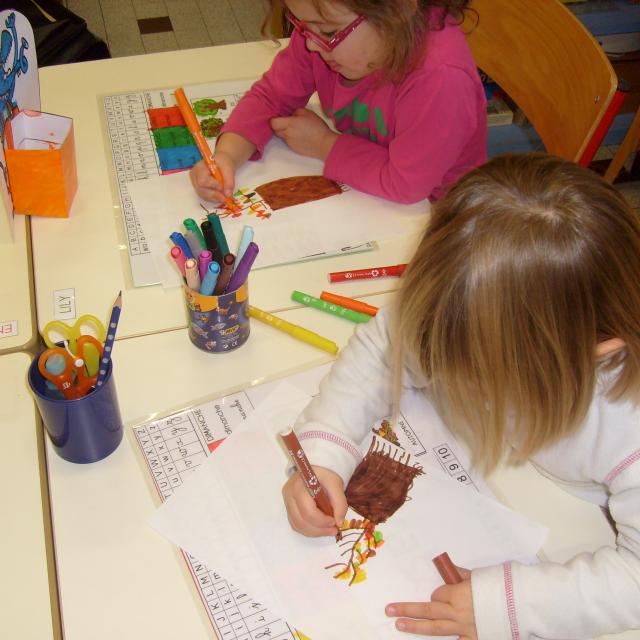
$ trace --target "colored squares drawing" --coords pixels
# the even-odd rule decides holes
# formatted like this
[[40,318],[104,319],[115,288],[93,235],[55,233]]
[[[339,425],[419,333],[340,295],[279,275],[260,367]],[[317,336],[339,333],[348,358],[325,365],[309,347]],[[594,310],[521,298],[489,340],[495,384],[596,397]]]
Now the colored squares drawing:
[[153,140],[161,171],[164,174],[188,169],[201,159],[201,155],[190,132],[186,126],[179,109],[175,106],[161,108],[147,109]]
[[194,145],[184,146],[169,148],[158,148],[156,149],[161,169],[163,173],[169,173],[189,169],[197,162],[201,159],[201,155],[195,144]]

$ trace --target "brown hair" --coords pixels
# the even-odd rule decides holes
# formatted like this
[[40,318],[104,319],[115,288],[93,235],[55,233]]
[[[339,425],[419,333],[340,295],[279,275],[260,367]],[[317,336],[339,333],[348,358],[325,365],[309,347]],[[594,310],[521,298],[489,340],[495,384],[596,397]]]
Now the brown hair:
[[[386,77],[395,82],[399,82],[421,63],[428,31],[443,29],[446,16],[452,16],[461,23],[465,9],[470,4],[469,0],[341,0],[340,2],[356,14],[365,16],[370,24],[383,36],[387,51],[382,67]],[[433,9],[440,9],[440,17],[427,23],[426,15]],[[332,0],[310,0],[322,16],[322,4]],[[275,6],[283,3],[279,0],[270,0],[272,13]],[[268,16],[265,25],[271,20]]]
[[[611,400],[637,395],[640,388],[640,226],[636,215],[618,191],[592,172],[573,163],[543,153],[500,156],[464,176],[433,208],[432,217],[415,255],[405,272],[394,319],[398,379],[401,362],[412,362],[427,377],[431,397],[450,426],[471,444],[475,463],[486,471],[494,468],[504,453],[508,430],[516,462],[578,429],[591,404],[600,370],[612,376],[606,393]],[[599,364],[594,353],[598,342],[617,337],[625,341],[625,348]]]

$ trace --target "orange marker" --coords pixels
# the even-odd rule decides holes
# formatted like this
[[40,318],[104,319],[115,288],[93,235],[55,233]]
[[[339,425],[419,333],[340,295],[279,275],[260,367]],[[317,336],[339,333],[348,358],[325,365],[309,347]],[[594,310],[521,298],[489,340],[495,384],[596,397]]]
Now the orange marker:
[[[213,177],[222,185],[224,184],[222,176],[216,164],[210,149],[204,137],[196,116],[182,88],[177,88],[174,95],[182,116],[185,121],[186,125],[193,137],[205,163],[209,169]],[[225,197],[225,203],[228,209],[236,212],[238,208],[231,197]]]
[[379,310],[378,307],[347,297],[323,291],[320,296],[321,299],[332,304],[336,304],[358,312],[364,313],[374,317]]

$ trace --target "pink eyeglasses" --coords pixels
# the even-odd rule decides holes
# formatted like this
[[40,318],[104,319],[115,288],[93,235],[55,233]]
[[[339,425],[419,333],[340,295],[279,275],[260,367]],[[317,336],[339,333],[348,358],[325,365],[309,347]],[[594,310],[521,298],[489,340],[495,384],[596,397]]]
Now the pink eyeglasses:
[[287,9],[286,17],[296,30],[298,30],[303,37],[310,40],[327,52],[331,52],[341,43],[365,20],[365,16],[360,15],[356,19],[343,29],[336,33],[328,40],[324,38],[319,34],[311,30],[305,22],[299,19],[289,11]]

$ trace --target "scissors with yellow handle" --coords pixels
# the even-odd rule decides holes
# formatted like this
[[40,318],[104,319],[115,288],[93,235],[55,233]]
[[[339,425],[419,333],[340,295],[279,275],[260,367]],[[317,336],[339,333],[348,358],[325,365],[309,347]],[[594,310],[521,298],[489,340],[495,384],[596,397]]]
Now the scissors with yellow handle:
[[[96,383],[97,373],[91,375],[87,372],[86,363],[86,356],[91,352],[95,352],[99,359],[103,351],[103,346],[93,335],[82,335],[76,339],[76,348],[73,356],[66,348],[55,346],[43,351],[38,360],[38,368],[43,377],[53,383],[62,393],[67,400],[76,399],[87,394]],[[54,356],[61,356],[64,360],[64,368],[59,372],[54,373],[47,368],[47,361]]]
[[[95,316],[88,313],[79,317],[73,325],[59,320],[50,321],[43,327],[42,336],[45,343],[49,348],[55,348],[62,342],[67,342],[71,351],[77,355],[77,342],[82,335],[89,335],[93,337],[100,343],[104,343],[106,336],[106,330],[104,324]],[[83,357],[89,375],[95,375],[98,369],[100,354],[93,346],[88,346]]]

